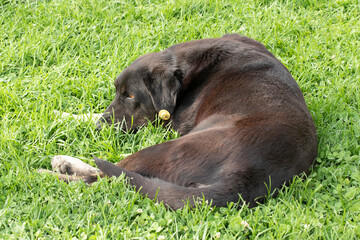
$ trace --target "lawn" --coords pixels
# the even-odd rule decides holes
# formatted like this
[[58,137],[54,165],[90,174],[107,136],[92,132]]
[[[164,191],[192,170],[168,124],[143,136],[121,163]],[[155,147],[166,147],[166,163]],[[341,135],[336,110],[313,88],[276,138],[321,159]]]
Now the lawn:
[[[352,239],[360,236],[360,2],[356,0],[299,0],[227,1],[209,0],[152,1],[64,0],[0,0],[0,239],[131,239],[238,239]],[[114,162],[141,149],[179,136],[174,130],[155,123],[143,128],[135,134],[125,134],[109,128],[97,132],[92,121],[78,122],[71,118],[62,118],[54,114],[54,110],[76,114],[101,113],[111,101],[114,93],[113,80],[127,66],[138,57],[146,53],[162,50],[176,43],[203,38],[219,37],[227,33],[238,33],[259,40],[285,64],[300,85],[318,131],[319,155],[309,175],[302,179],[296,178],[289,187],[284,187],[277,198],[268,198],[265,203],[251,209],[235,203],[225,208],[212,208],[204,203],[194,209],[186,208],[171,212],[162,205],[141,196],[119,178],[109,183],[105,178],[91,187],[80,182],[65,184],[53,176],[36,173],[39,168],[51,169],[51,157],[61,154],[77,157],[93,165],[92,155]]]

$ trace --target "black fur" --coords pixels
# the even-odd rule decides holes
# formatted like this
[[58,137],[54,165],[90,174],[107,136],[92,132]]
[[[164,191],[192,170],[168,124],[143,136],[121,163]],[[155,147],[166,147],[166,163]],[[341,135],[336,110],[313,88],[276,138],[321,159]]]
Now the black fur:
[[139,58],[123,71],[115,81],[116,91],[115,99],[106,110],[100,123],[119,123],[125,118],[127,122],[127,129],[135,129],[150,120],[154,120],[158,110],[165,109],[171,113],[171,125],[183,136],[178,139],[144,149],[132,155],[115,165],[96,159],[97,165],[104,174],[110,176],[119,176],[122,172],[130,179],[129,183],[151,198],[157,198],[174,209],[179,208],[188,200],[203,196],[217,206],[224,206],[229,202],[237,202],[240,194],[242,199],[252,206],[270,191],[278,188],[292,180],[294,176],[308,171],[317,154],[316,129],[299,87],[288,71],[261,43],[246,37],[234,34],[215,39],[207,39],[178,44],[158,53],[150,53]]

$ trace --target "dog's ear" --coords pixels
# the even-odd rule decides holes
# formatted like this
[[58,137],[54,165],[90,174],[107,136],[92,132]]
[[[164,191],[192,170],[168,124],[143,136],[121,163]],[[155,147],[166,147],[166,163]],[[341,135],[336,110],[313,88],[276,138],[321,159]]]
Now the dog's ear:
[[144,77],[144,83],[146,87],[150,93],[154,107],[158,113],[162,110],[169,111],[170,117],[173,113],[176,105],[177,97],[182,88],[180,82],[183,77],[183,75],[181,71],[177,69],[175,70],[163,69],[162,71],[158,71],[152,73],[148,72]]

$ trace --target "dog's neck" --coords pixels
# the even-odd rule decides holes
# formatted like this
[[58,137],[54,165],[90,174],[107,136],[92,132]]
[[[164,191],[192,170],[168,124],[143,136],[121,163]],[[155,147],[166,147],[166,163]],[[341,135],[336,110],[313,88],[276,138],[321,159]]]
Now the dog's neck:
[[180,81],[184,89],[186,89],[194,85],[200,85],[199,81],[203,82],[203,79],[206,79],[206,75],[211,73],[217,66],[219,61],[219,51],[212,46],[207,44],[205,40],[199,40],[197,41],[191,43],[193,44],[186,43],[182,43],[174,46],[168,49],[172,52],[173,56],[174,64],[182,73],[183,77]]

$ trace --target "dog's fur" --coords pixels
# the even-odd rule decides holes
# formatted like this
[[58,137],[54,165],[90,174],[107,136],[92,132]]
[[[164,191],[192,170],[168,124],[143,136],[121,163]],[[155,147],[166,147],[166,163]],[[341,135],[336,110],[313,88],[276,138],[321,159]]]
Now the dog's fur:
[[[175,210],[182,207],[187,199],[193,204],[193,199],[204,197],[217,206],[225,206],[229,202],[239,202],[239,195],[252,207],[269,192],[289,182],[294,176],[308,171],[317,154],[316,129],[299,87],[286,68],[259,42],[233,33],[217,39],[205,39],[178,44],[158,53],[151,53],[140,57],[121,73],[115,82],[116,92],[115,99],[105,111],[98,125],[105,123],[119,123],[126,119],[126,129],[134,129],[155,119],[156,114],[163,108],[171,114],[170,123],[183,137],[144,149],[126,158],[115,165],[95,158],[96,163],[101,171],[100,175],[117,176],[124,174],[129,178],[129,183],[151,198],[156,198]],[[92,175],[84,177],[85,181],[91,182],[97,178]]]

